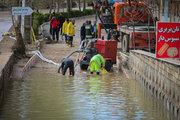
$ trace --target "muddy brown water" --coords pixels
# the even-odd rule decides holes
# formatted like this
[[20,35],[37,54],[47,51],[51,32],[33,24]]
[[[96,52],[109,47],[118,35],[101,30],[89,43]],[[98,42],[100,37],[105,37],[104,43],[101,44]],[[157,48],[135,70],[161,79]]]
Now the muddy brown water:
[[8,95],[5,99],[4,105],[0,108],[0,119],[3,120],[69,120],[174,120],[174,119],[159,102],[158,102],[135,80],[128,80],[122,73],[115,70],[107,75],[99,75],[99,76],[95,74],[91,75],[86,71],[81,71],[77,68],[75,77],[64,76],[57,74],[53,74],[47,69],[40,69],[34,68],[29,72],[28,72],[22,81],[14,81],[9,85]]
[[[53,65],[38,61],[38,63],[26,74],[22,80],[12,80],[9,86],[6,97],[3,104],[0,109],[0,120],[104,120],[170,120],[174,120],[170,113],[155,99],[135,80],[128,80],[122,73],[115,70],[107,75],[91,75],[86,71],[81,71],[77,66],[76,70],[76,74],[74,77],[64,76],[57,74],[58,67]],[[71,51],[78,48],[79,42],[79,31],[82,23],[90,18],[83,19],[78,19],[76,22],[76,34],[74,44],[77,48],[68,48],[62,41],[62,44],[53,44],[43,45],[42,50],[43,56],[52,60],[58,62],[64,57]]]

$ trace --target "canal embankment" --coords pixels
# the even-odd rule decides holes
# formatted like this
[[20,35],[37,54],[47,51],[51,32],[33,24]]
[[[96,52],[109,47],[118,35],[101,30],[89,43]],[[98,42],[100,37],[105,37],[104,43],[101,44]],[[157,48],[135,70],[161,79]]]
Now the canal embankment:
[[180,118],[180,92],[179,94],[180,88],[180,61],[175,59],[157,59],[155,55],[155,54],[147,52],[140,50],[132,50],[130,53],[129,58],[127,62],[130,70],[134,78],[142,84],[154,97],[158,100],[179,120]]
[[[12,49],[15,43],[15,40],[10,38],[11,37],[5,36],[0,43],[0,103],[2,103],[3,99],[4,98],[6,89],[8,85],[8,83],[11,77],[11,72],[12,74],[13,67],[16,61],[16,59],[15,54],[14,54]],[[12,27],[11,29],[8,31],[12,31]]]

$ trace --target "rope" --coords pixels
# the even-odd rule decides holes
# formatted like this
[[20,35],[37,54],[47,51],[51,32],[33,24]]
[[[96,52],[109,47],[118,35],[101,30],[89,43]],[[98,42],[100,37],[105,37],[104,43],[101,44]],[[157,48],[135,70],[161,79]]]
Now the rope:
[[53,65],[59,66],[60,64],[46,58],[42,56],[41,52],[39,51],[31,51],[33,52],[29,52],[29,54],[35,54],[42,60],[48,63],[55,64]]

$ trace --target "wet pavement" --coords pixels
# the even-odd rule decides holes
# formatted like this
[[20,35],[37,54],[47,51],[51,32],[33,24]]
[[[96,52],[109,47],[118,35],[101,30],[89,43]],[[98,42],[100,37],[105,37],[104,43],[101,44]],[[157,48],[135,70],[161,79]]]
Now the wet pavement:
[[9,32],[8,31],[12,25],[11,15],[10,12],[6,11],[0,11],[0,42],[3,38],[2,36],[5,32]]

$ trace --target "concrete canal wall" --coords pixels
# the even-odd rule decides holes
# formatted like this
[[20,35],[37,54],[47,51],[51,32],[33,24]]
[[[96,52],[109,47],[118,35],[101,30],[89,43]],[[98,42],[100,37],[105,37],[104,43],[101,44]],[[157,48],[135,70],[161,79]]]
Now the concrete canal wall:
[[157,99],[179,120],[180,120],[180,61],[176,60],[168,59],[156,59],[156,58],[155,54],[150,53],[139,50],[135,50],[130,52],[129,58],[128,65],[133,76],[136,80],[140,81],[141,84]]
[[5,95],[5,92],[8,85],[8,83],[10,79],[14,64],[15,64],[16,58],[12,52],[11,54],[1,55],[0,56],[1,58],[2,56],[4,61],[1,61],[0,72],[0,104],[1,104]]

